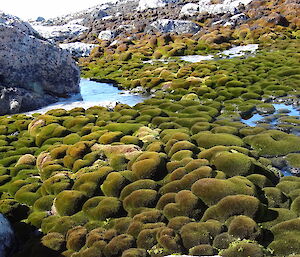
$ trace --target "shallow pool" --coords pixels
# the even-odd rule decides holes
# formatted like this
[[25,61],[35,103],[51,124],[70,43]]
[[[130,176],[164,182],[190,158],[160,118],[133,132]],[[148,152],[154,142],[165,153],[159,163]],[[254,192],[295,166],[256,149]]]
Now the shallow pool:
[[80,93],[72,96],[66,99],[62,99],[54,104],[29,112],[26,114],[39,113],[44,113],[51,109],[62,108],[68,110],[77,107],[89,108],[89,107],[98,105],[99,106],[103,106],[110,107],[115,106],[116,103],[120,102],[132,106],[143,101],[149,97],[138,94],[133,94],[128,91],[119,89],[111,84],[92,81],[85,79],[81,79],[80,84]]

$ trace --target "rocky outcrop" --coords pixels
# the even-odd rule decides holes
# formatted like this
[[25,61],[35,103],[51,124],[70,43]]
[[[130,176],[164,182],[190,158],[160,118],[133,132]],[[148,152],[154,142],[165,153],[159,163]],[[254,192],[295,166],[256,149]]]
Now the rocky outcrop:
[[37,32],[27,23],[24,23],[16,17],[0,13],[0,76],[0,98],[1,114],[14,113],[33,109],[55,102],[58,97],[65,97],[73,93],[79,92],[80,70],[68,52],[56,46],[45,40],[41,39]]
[[200,26],[193,22],[192,21],[178,20],[160,19],[150,24],[146,30],[147,31],[151,31],[165,33],[171,33],[169,32],[181,34],[192,33],[196,33],[200,30]]
[[14,233],[8,220],[1,214],[0,215],[0,257],[5,257],[10,251],[12,247],[12,245],[14,241]]

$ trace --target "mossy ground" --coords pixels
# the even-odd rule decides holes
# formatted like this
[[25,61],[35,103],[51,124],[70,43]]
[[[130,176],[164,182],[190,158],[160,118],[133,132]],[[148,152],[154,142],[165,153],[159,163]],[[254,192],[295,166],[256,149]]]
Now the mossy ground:
[[[278,169],[272,166],[276,157],[284,158],[292,166],[298,168],[299,143],[300,137],[265,127],[249,127],[240,120],[256,110],[261,112],[270,106],[264,103],[279,96],[299,97],[299,39],[280,41],[253,57],[195,63],[176,62],[147,64],[136,58],[137,54],[117,56],[95,58],[82,69],[85,76],[114,79],[126,87],[132,88],[141,86],[154,93],[153,97],[132,107],[120,103],[113,109],[92,107],[88,109],[76,108],[70,111],[54,110],[44,115],[36,114],[32,116],[18,115],[0,117],[1,138],[0,155],[0,212],[5,214],[14,225],[18,236],[28,244],[17,256],[64,256],[68,257],[87,256],[137,256],[161,256],[174,253],[191,254],[220,254],[224,256],[287,256],[300,254],[299,216],[300,212],[300,177],[281,177]],[[41,229],[43,236],[35,240],[28,240],[35,228]],[[167,54],[166,48],[155,49],[163,55]],[[179,43],[172,39],[172,46]]]

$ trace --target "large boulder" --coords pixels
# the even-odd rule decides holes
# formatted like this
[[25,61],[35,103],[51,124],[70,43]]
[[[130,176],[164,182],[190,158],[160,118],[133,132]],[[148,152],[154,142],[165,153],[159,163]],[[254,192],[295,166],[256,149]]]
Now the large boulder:
[[1,214],[0,215],[0,257],[4,257],[8,255],[8,253],[12,250],[14,239],[14,233],[10,224],[8,220]]
[[147,31],[152,31],[164,33],[168,33],[171,32],[181,34],[191,33],[193,34],[197,33],[200,29],[200,26],[195,23],[191,21],[181,20],[180,20],[160,19],[150,24],[146,30]]
[[80,71],[76,63],[68,52],[60,48],[41,38],[37,32],[28,24],[13,16],[0,13],[0,108],[0,115],[25,111],[32,110],[57,101],[57,97],[66,97],[74,93],[79,93]]

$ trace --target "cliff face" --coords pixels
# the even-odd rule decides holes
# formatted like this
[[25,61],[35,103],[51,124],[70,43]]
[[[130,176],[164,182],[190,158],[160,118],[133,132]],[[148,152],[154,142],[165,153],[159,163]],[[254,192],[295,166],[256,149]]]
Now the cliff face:
[[21,21],[15,17],[1,13],[0,16],[0,73],[1,99],[0,97],[1,114],[12,113],[33,109],[56,101],[56,97],[64,97],[70,94],[79,92],[79,86],[80,72],[78,67],[70,55],[64,50],[41,38],[37,32],[27,23]]

